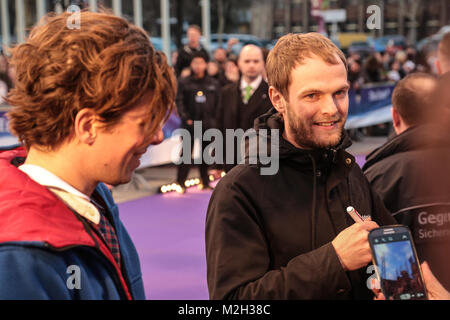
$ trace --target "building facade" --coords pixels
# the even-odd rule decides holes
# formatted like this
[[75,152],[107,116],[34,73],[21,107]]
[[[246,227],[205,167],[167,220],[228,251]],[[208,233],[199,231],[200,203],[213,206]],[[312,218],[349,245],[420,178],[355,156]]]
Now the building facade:
[[[282,35],[291,32],[303,32],[318,31],[320,22],[312,16],[312,8],[319,3],[324,9],[346,9],[346,21],[338,23],[339,32],[357,32],[370,34],[374,36],[390,35],[395,34],[403,35],[413,42],[437,32],[441,27],[450,24],[450,1],[445,0],[319,0],[266,0],[253,3],[252,12],[271,12],[262,19],[255,16],[252,20],[252,33],[266,39],[277,38]],[[367,12],[367,8],[372,5],[376,5],[380,8],[382,17],[381,30],[368,30],[366,21],[371,14]],[[326,24],[327,33],[331,32],[331,24]]]

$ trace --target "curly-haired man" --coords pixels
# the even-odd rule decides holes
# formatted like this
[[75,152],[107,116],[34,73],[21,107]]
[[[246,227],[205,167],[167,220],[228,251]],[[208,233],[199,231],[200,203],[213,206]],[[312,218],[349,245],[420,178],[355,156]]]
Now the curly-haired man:
[[24,149],[4,152],[0,156],[0,299],[145,299],[138,255],[131,239],[118,217],[118,209],[104,183],[115,185],[128,182],[149,145],[160,142],[162,138],[161,124],[172,111],[175,92],[175,84],[164,57],[155,52],[144,31],[130,24],[125,20],[107,13],[85,12],[81,13],[81,28],[71,30],[65,25],[70,13],[46,17],[44,21],[33,29],[27,41],[12,50],[12,62],[17,72],[17,83],[7,99],[14,109],[9,113],[11,130],[24,145]]

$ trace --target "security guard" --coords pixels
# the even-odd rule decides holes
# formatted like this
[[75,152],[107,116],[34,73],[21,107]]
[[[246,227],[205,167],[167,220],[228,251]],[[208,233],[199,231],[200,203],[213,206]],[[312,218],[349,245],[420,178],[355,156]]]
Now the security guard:
[[[192,164],[192,154],[194,143],[194,121],[202,121],[202,133],[208,129],[217,127],[216,120],[216,111],[220,102],[220,85],[217,80],[207,75],[207,62],[203,54],[195,53],[190,65],[191,71],[191,75],[185,78],[180,78],[178,85],[177,104],[178,112],[182,121],[182,127],[190,132],[190,141],[183,141],[183,143],[190,143],[191,147],[191,162]],[[181,163],[178,168],[177,182],[181,187],[182,193],[186,192],[184,183],[188,175],[191,164]],[[201,181],[200,189],[210,189],[208,175],[208,167],[202,158],[201,164],[197,165],[200,171]],[[200,141],[202,155],[204,150],[210,142],[206,142]]]

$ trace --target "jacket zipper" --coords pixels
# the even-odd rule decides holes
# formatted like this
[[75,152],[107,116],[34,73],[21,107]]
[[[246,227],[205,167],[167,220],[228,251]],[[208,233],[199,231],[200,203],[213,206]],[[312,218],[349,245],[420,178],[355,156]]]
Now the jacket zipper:
[[[93,231],[84,219],[80,217],[77,213],[71,210],[79,221],[81,221],[85,229],[85,230],[95,243],[95,247],[102,257],[107,260],[110,267],[111,268],[112,266],[112,272],[114,275],[114,279],[115,277],[117,287],[121,289],[123,297],[128,300],[128,297],[124,288],[121,282],[120,277],[114,265],[103,253],[100,248],[100,246],[96,238],[92,233]],[[125,283],[128,287],[128,290],[132,299],[133,299],[131,291],[131,286],[126,274],[120,270]],[[121,259],[123,261],[122,256]]]

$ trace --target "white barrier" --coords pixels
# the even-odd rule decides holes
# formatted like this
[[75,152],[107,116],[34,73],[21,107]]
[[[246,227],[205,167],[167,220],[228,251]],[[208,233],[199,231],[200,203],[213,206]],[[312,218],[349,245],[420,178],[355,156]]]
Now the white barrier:
[[387,122],[392,121],[391,110],[392,105],[389,105],[363,114],[353,115],[349,116],[345,125],[345,129],[353,129],[371,126]]

